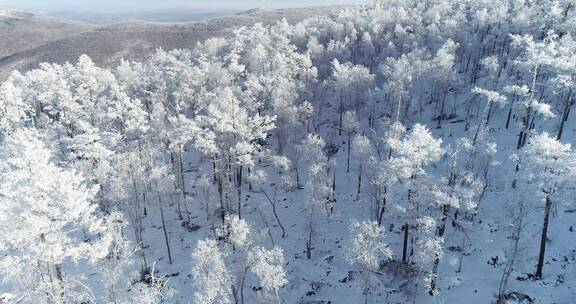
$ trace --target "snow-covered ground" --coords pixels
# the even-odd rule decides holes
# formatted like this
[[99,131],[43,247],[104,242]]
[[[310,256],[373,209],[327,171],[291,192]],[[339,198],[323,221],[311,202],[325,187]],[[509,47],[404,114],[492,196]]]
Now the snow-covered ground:
[[[473,226],[467,227],[465,236],[449,224],[445,236],[448,250],[439,267],[439,295],[433,298],[428,295],[423,282],[412,276],[408,276],[392,265],[376,274],[381,285],[377,290],[378,296],[371,303],[459,303],[482,304],[494,301],[506,261],[506,253],[512,249],[512,226],[518,211],[518,201],[522,195],[530,199],[534,193],[519,193],[513,192],[511,174],[515,165],[509,157],[516,152],[517,137],[504,129],[506,116],[495,116],[494,121],[495,130],[491,134],[499,147],[495,161],[500,163],[490,170],[490,181],[485,196],[480,202]],[[361,303],[363,282],[345,260],[342,247],[348,236],[348,228],[352,218],[366,218],[369,213],[367,202],[356,200],[356,171],[352,170],[346,175],[346,150],[342,148],[336,156],[337,191],[334,215],[319,214],[318,229],[312,259],[307,261],[305,251],[306,227],[305,195],[303,189],[287,192],[280,189],[277,197],[279,216],[287,231],[286,237],[282,238],[270,206],[262,193],[250,192],[245,202],[245,219],[261,230],[261,240],[265,246],[272,247],[262,215],[270,227],[274,245],[284,248],[289,283],[282,291],[281,296],[285,303]],[[520,255],[511,277],[509,290],[528,295],[537,303],[548,304],[572,304],[576,296],[576,245],[572,241],[575,237],[576,216],[574,212],[556,212],[550,223],[544,278],[539,281],[529,280],[528,275],[533,274],[537,261],[543,213],[543,203],[540,209],[533,204],[527,210],[520,242]],[[173,245],[173,265],[168,265],[159,215],[153,210],[146,219],[146,241],[150,246],[147,253],[153,256],[160,273],[174,276],[169,278],[169,285],[178,291],[175,297],[176,303],[190,303],[194,291],[189,276],[191,251],[199,239],[214,237],[214,231],[204,217],[203,197],[200,192],[193,200],[191,207],[194,221],[202,227],[199,231],[189,232],[178,224],[177,213],[172,213],[169,228],[170,239]],[[432,129],[435,136],[444,139],[444,145],[452,144],[455,138],[470,136],[464,129],[463,123],[448,123],[441,129]],[[401,253],[402,235],[398,224],[387,236],[391,247],[396,254]],[[457,248],[462,248],[464,238],[471,242],[459,267],[461,254]],[[257,292],[248,286],[247,303],[256,302]],[[574,142],[576,131],[573,126],[566,135],[566,142]],[[335,144],[346,142],[343,136],[334,138]],[[275,186],[269,185],[264,190],[274,194]],[[190,182],[196,177],[190,172],[187,177]],[[387,227],[392,222],[384,222]],[[493,258],[499,258],[495,264]]]

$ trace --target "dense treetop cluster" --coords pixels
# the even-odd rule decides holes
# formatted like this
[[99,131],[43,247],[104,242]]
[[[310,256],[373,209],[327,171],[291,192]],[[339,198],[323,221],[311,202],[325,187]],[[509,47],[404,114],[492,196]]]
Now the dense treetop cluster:
[[[171,302],[172,290],[157,273],[148,252],[147,217],[158,215],[162,221],[167,263],[172,264],[176,241],[170,239],[165,226],[174,216],[192,233],[207,230],[213,236],[200,239],[185,262],[193,280],[193,303],[225,303],[282,302],[290,284],[282,245],[294,236],[285,231],[295,224],[307,236],[300,246],[307,259],[313,259],[322,226],[337,214],[351,226],[342,248],[334,248],[362,276],[361,298],[367,301],[381,296],[374,273],[395,262],[414,270],[416,281],[424,281],[419,290],[432,296],[443,288],[440,270],[447,247],[445,231],[463,242],[462,257],[476,245],[466,235],[474,226],[496,162],[497,136],[506,138],[510,152],[508,177],[509,193],[534,193],[519,203],[519,210],[529,205],[544,207],[542,237],[534,279],[543,278],[547,227],[553,206],[565,206],[567,190],[575,187],[576,155],[563,139],[572,133],[570,126],[576,80],[576,15],[573,0],[429,0],[423,1],[379,0],[370,6],[346,8],[327,16],[311,18],[295,25],[284,21],[271,26],[256,25],[237,29],[232,38],[212,38],[189,50],[158,51],[145,61],[121,61],[112,68],[97,67],[87,56],[63,65],[46,63],[25,74],[15,71],[0,88],[0,273],[12,291],[25,303],[134,303]],[[277,192],[300,194],[297,208],[305,213],[305,220],[293,220],[277,207]],[[265,193],[262,212],[271,215],[266,227],[255,227],[250,218],[251,193]],[[495,300],[502,301],[509,295],[507,280],[513,270],[518,244],[509,256]],[[342,214],[341,204],[359,204],[360,213]],[[342,176],[352,176],[354,182],[346,187],[335,182]],[[89,270],[97,272],[96,279],[81,275]],[[443,130],[446,138],[434,137],[436,130]]]

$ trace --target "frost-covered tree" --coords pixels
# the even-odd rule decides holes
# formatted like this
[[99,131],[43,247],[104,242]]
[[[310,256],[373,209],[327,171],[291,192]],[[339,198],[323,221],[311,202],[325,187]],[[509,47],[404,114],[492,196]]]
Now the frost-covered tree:
[[168,258],[169,264],[172,264],[172,255],[169,236],[168,237],[167,225],[164,212],[166,201],[166,197],[170,198],[174,191],[174,182],[171,175],[168,172],[167,166],[158,165],[153,163],[152,159],[150,166],[151,167],[149,179],[150,195],[155,201],[155,205],[157,205],[160,212],[160,216]]
[[429,56],[424,50],[415,50],[396,58],[389,57],[379,67],[381,74],[385,77],[386,81],[382,88],[393,98],[397,100],[395,109],[391,106],[388,114],[394,117],[396,121],[404,123],[407,113],[411,106],[411,104],[408,99],[413,86],[415,85],[415,81],[419,79],[428,69],[431,65],[426,61]]
[[26,103],[23,97],[23,89],[18,84],[19,80],[24,77],[18,72],[13,72],[8,79],[0,85],[0,131],[3,133],[7,133],[24,126],[28,120],[32,120],[32,114],[31,116],[32,106]]
[[360,199],[360,195],[362,190],[362,178],[364,169],[366,164],[371,156],[373,156],[373,148],[369,138],[363,135],[355,135],[352,140],[351,144],[352,148],[352,153],[358,165],[358,178],[356,196],[357,200]]
[[230,260],[228,269],[232,272],[234,279],[231,286],[234,298],[236,303],[244,303],[244,289],[247,275],[250,269],[249,254],[254,247],[254,237],[248,223],[244,220],[234,215],[228,215],[225,219],[224,225],[219,231],[220,237],[224,239],[224,241],[232,247],[227,251],[226,260]]
[[417,231],[418,237],[415,245],[418,249],[417,258],[419,265],[422,269],[433,267],[431,271],[424,270],[424,280],[430,295],[434,295],[436,291],[437,278],[438,274],[437,272],[438,262],[444,255],[444,250],[443,246],[444,240],[442,236],[436,233],[437,224],[435,220],[428,216],[422,216],[417,221],[418,230]]
[[230,209],[227,205],[232,197],[232,188],[236,188],[238,205],[236,210],[241,218],[242,193],[243,179],[246,170],[253,168],[257,163],[258,155],[262,150],[262,144],[270,132],[275,126],[274,121],[276,117],[252,113],[244,107],[241,101],[231,88],[226,88],[218,92],[207,94],[209,103],[205,111],[196,116],[196,124],[193,137],[195,147],[212,158],[214,173],[218,189],[222,211],[222,221]]
[[35,130],[19,130],[4,139],[0,153],[3,160],[0,166],[0,225],[2,233],[0,237],[0,262],[4,280],[9,281],[26,302],[57,303],[65,303],[81,299],[92,300],[92,294],[86,285],[81,283],[82,279],[74,274],[73,268],[78,262],[93,264],[107,256],[110,238],[98,238],[97,235],[105,232],[101,217],[96,213],[97,205],[93,203],[97,189],[86,185],[84,178],[72,171],[57,167],[51,160],[51,154]]
[[376,287],[377,281],[373,277],[373,271],[377,271],[382,263],[391,259],[393,255],[392,251],[388,246],[385,240],[385,229],[376,222],[359,222],[355,219],[350,226],[350,235],[349,242],[346,246],[346,258],[349,263],[359,268],[364,279],[364,287],[363,292],[366,304],[369,300]]
[[[245,287],[246,283],[250,284],[251,273],[258,278],[264,293],[260,293],[263,302],[279,302],[279,291],[287,282],[286,276],[283,265],[284,261],[283,250],[277,246],[270,250],[257,245],[258,239],[247,222],[234,215],[227,215],[223,226],[217,230],[217,235],[225,242],[221,250],[213,240],[199,241],[193,255],[193,262],[202,264],[204,268],[214,267],[218,270],[216,276],[225,275],[224,280],[216,282],[217,278],[200,270],[198,266],[193,269],[194,278],[211,282],[215,289],[202,291],[208,286],[195,284],[200,292],[204,292],[204,298],[208,303],[217,302],[228,303],[231,295],[235,303],[245,303]],[[202,252],[211,252],[214,256],[210,258],[203,256]],[[198,294],[197,298],[202,297]]]
[[144,282],[138,282],[133,286],[128,294],[129,298],[121,303],[124,304],[132,303],[155,304],[165,303],[170,301],[176,292],[165,285],[166,281],[155,276],[155,265],[153,265],[149,274],[144,275]]
[[515,61],[519,66],[528,70],[530,74],[531,78],[528,85],[530,90],[525,102],[527,104],[526,111],[522,119],[522,128],[518,138],[518,148],[522,147],[526,144],[528,137],[528,133],[534,121],[534,116],[532,105],[535,99],[539,104],[540,100],[536,99],[537,87],[537,81],[540,74],[554,62],[553,59],[556,55],[557,51],[555,46],[557,38],[557,35],[553,33],[545,37],[542,41],[535,41],[533,36],[527,35],[512,35],[512,43],[516,48],[520,48],[523,52],[522,57]]
[[436,97],[440,106],[438,118],[438,127],[441,127],[442,122],[444,119],[445,105],[448,92],[450,88],[456,81],[454,69],[455,59],[455,54],[458,47],[458,44],[449,39],[442,46],[437,52],[436,57],[432,59],[432,66],[430,69],[433,74],[433,78],[436,82],[435,88],[437,96]]
[[508,113],[506,123],[506,130],[510,127],[512,116],[515,110],[519,110],[521,104],[518,100],[522,100],[529,95],[529,88],[525,85],[520,86],[516,85],[510,85],[505,87],[504,88],[504,92],[508,93],[508,94],[512,95],[512,99],[511,99]]
[[493,109],[494,104],[502,106],[507,102],[507,98],[497,92],[475,87],[472,92],[482,96],[488,100],[484,109],[481,113],[481,118],[478,122],[478,126],[475,133],[473,141],[473,145],[476,145],[477,140],[481,137],[485,136],[486,128],[488,126]]
[[541,279],[543,275],[543,268],[545,260],[545,253],[548,236],[549,217],[554,203],[558,203],[567,194],[566,187],[569,183],[573,181],[576,174],[576,155],[569,144],[564,144],[556,140],[546,133],[532,137],[519,155],[520,170],[525,172],[528,185],[536,190],[537,197],[545,202],[544,211],[544,215],[537,268],[534,277],[537,279]]
[[105,198],[118,204],[129,223],[128,227],[133,233],[133,239],[134,244],[137,249],[135,253],[141,258],[140,267],[142,271],[148,271],[148,263],[145,250],[146,245],[144,239],[144,218],[147,214],[149,201],[148,181],[146,177],[147,173],[147,168],[143,154],[136,151],[129,151],[116,154],[113,158],[112,165],[114,169],[109,176],[110,187],[106,193]]
[[307,179],[305,188],[306,192],[306,207],[308,220],[306,248],[307,258],[310,259],[311,255],[313,236],[315,232],[315,218],[318,213],[318,209],[324,207],[329,212],[331,202],[330,199],[332,192],[328,175],[328,159],[323,151],[326,145],[323,139],[317,135],[309,134],[307,138],[302,143],[299,149],[308,166],[307,173]]
[[426,128],[419,124],[413,126],[412,130],[401,138],[393,139],[389,143],[393,153],[390,161],[390,167],[398,178],[405,190],[405,197],[402,204],[403,216],[406,220],[403,226],[404,235],[402,261],[407,262],[409,230],[411,226],[409,222],[413,222],[418,219],[419,207],[426,198],[429,187],[429,177],[426,171],[426,166],[434,162],[438,161],[445,151],[441,146],[442,140],[434,138]]
[[348,173],[350,170],[350,155],[352,147],[351,146],[351,140],[353,135],[359,128],[359,124],[356,112],[347,111],[344,115],[342,125],[343,130],[347,137],[347,165],[346,172]]
[[263,290],[263,300],[267,302],[280,303],[281,299],[279,292],[280,288],[284,287],[288,282],[283,264],[285,264],[283,250],[278,247],[268,250],[264,248],[258,247],[251,251],[249,256],[252,272],[258,277]]
[[[370,181],[369,185],[372,186],[371,193],[372,197],[371,206],[372,219],[382,225],[385,210],[391,194],[391,188],[394,184],[399,182],[399,176],[395,173],[392,162],[389,162],[393,154],[393,148],[392,144],[400,139],[406,131],[405,127],[399,122],[395,122],[389,126],[384,138],[373,138],[376,154],[368,159],[368,176]],[[385,146],[389,150],[383,151]],[[364,141],[364,144],[369,144],[369,142]]]
[[254,235],[253,228],[244,220],[236,216],[226,216],[225,225],[219,231],[220,236],[230,247],[226,248],[226,259],[228,267],[236,278],[232,285],[232,291],[236,303],[244,303],[245,299],[244,291],[249,272],[257,276],[264,291],[261,295],[263,300],[268,301],[276,302],[280,299],[278,293],[280,288],[286,285],[287,281],[283,266],[284,259],[282,249],[278,247],[268,250],[263,247],[257,245],[258,238]]
[[198,241],[198,243],[192,254],[192,268],[191,272],[193,281],[192,282],[195,288],[194,299],[194,303],[199,304],[211,304],[215,303],[224,304],[231,303],[232,290],[231,289],[233,279],[226,266],[224,260],[225,257],[220,250],[215,240],[206,239]]
[[559,90],[559,94],[565,93],[565,95],[558,126],[557,136],[557,140],[560,140],[563,134],[565,125],[573,105],[573,96],[574,87],[576,84],[576,62],[570,58],[570,54],[573,54],[576,49],[576,43],[571,35],[567,34],[560,38],[557,47],[558,52],[556,57],[552,64],[553,68],[557,71],[557,74],[552,81]]
[[108,255],[100,261],[100,271],[102,275],[102,280],[106,290],[109,303],[123,303],[127,302],[129,297],[126,292],[129,288],[129,282],[128,275],[132,262],[132,256],[135,251],[132,245],[124,236],[124,229],[127,223],[123,218],[122,214],[118,212],[114,212],[104,219],[102,233],[100,234],[104,241],[110,244]]
[[332,76],[330,80],[329,85],[333,87],[339,97],[339,106],[338,110],[339,116],[339,135],[341,135],[344,130],[343,125],[344,113],[349,110],[354,109],[357,113],[360,110],[365,92],[371,87],[374,77],[366,67],[362,66],[354,65],[350,63],[341,64],[336,58],[332,63]]

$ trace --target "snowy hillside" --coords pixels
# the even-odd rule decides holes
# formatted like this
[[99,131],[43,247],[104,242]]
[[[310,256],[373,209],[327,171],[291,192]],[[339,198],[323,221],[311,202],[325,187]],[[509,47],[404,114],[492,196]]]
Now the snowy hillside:
[[[490,0],[424,1],[379,0],[373,6],[347,7],[325,16],[252,24],[231,30],[228,36],[208,39],[190,49],[158,50],[143,60],[127,59],[112,67],[100,67],[86,54],[72,64],[43,64],[27,73],[14,72],[0,87],[0,291],[8,303],[290,303],[301,304],[396,303],[508,303],[571,304],[576,297],[576,203],[573,195],[576,179],[576,126],[573,111],[576,68],[576,15],[573,0],[543,1]],[[110,30],[130,30],[130,24],[111,26]],[[271,14],[260,9],[247,14]]]
[[[255,12],[247,12],[237,15],[233,14],[211,18],[207,16],[201,20],[194,22],[149,22],[125,19],[118,23],[104,24],[93,24],[57,18],[50,18],[34,15],[34,17],[4,23],[0,22],[0,35],[5,43],[0,44],[0,80],[4,81],[12,70],[17,69],[23,72],[36,68],[40,62],[61,63],[76,61],[80,55],[87,54],[99,65],[114,66],[123,58],[131,60],[142,60],[149,57],[159,48],[166,50],[192,48],[209,38],[232,36],[232,29],[257,23],[271,24],[285,17],[290,23],[296,23],[310,17],[327,14],[339,7],[322,7],[283,9]],[[181,15],[186,15],[186,11],[180,11]]]
[[[95,26],[87,23],[80,22],[48,17],[25,12],[2,8],[0,6],[0,35],[1,39],[0,48],[0,70],[5,63],[17,54],[34,48],[49,42],[95,28]],[[1,70],[0,75],[6,73]],[[6,79],[6,78],[1,76],[2,80]]]

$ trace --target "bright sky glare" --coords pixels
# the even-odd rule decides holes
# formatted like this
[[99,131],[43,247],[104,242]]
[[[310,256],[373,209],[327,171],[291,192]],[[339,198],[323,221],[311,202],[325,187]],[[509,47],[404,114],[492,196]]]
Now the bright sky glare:
[[26,11],[37,12],[77,11],[86,12],[107,12],[114,13],[130,11],[141,11],[159,9],[166,9],[182,7],[208,9],[214,10],[221,9],[248,9],[260,7],[276,8],[297,7],[320,5],[345,4],[367,4],[372,2],[372,0],[0,0],[0,7],[17,9]]

